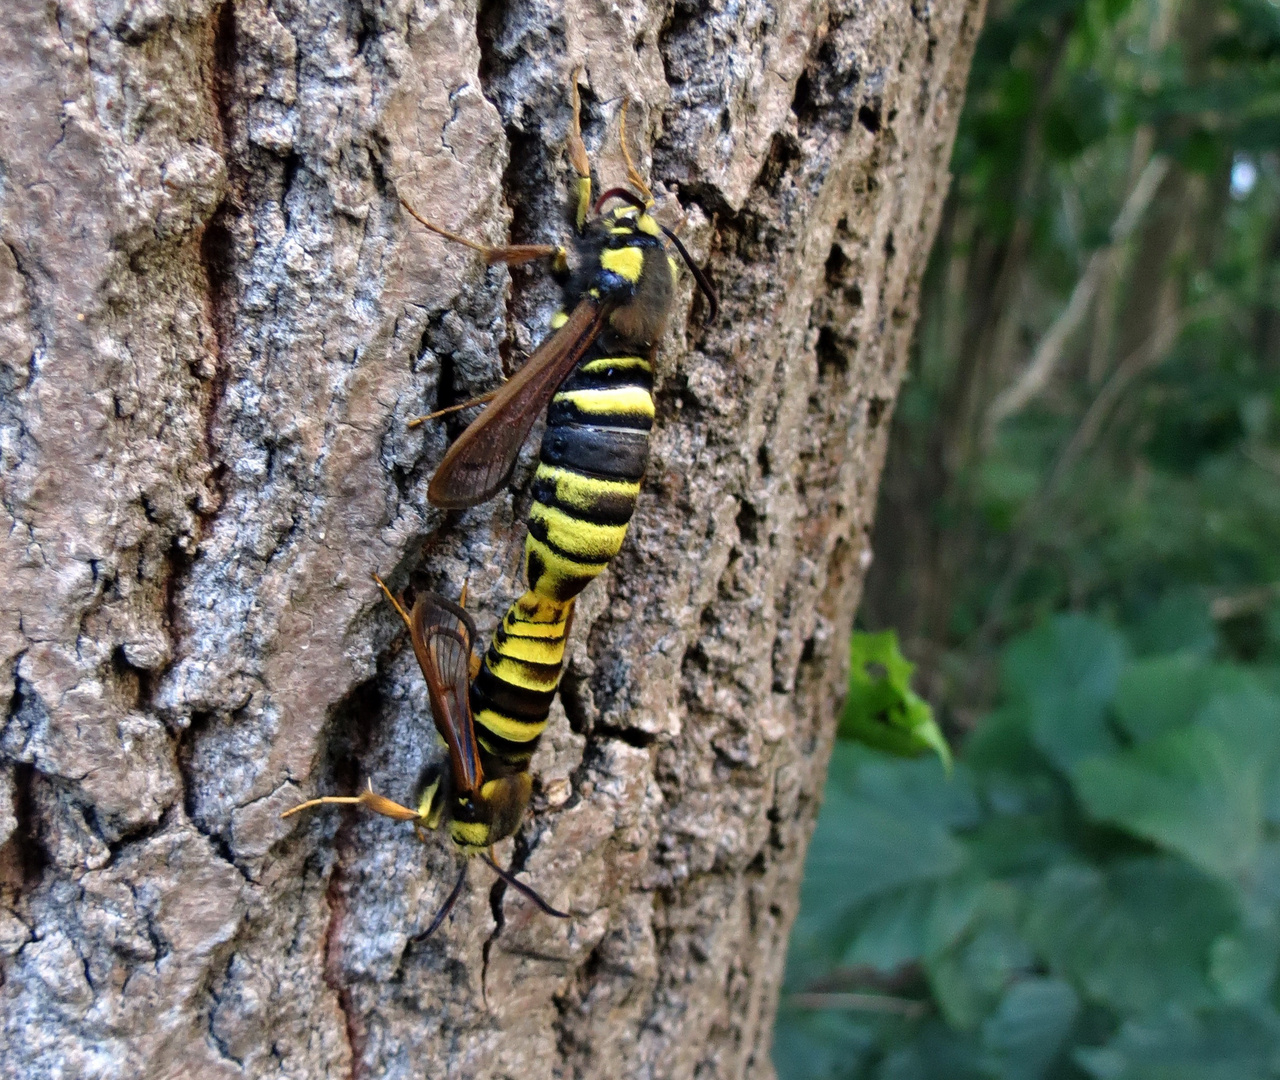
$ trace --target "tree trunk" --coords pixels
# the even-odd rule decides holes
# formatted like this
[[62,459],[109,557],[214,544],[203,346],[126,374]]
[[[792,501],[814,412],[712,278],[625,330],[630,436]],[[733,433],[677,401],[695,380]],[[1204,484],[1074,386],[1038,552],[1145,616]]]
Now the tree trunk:
[[[981,1],[704,4],[434,4],[410,0],[68,0],[0,4],[0,359],[4,513],[0,658],[11,696],[0,748],[0,990],[4,1077],[768,1077],[772,1019],[805,849],[824,775],[887,430],[937,217]],[[430,508],[425,485],[458,426],[405,427],[407,418],[491,387],[543,334],[556,290],[541,273],[497,269],[412,223],[397,196],[446,227],[487,240],[559,241],[567,232],[569,76],[582,66],[584,136],[605,186],[623,182],[617,117],[627,99],[632,153],[724,302],[712,324],[682,270],[676,316],[659,353],[658,417],[645,489],[622,554],[580,601],[562,697],[536,760],[534,813],[497,854],[573,919],[551,920],[476,865],[454,916],[428,941],[419,936],[454,882],[457,859],[443,835],[419,843],[409,825],[337,808],[280,820],[300,798],[364,784],[403,802],[436,746],[423,684],[401,626],[369,575],[461,590],[486,634],[514,597],[532,450],[505,495],[464,515]]]

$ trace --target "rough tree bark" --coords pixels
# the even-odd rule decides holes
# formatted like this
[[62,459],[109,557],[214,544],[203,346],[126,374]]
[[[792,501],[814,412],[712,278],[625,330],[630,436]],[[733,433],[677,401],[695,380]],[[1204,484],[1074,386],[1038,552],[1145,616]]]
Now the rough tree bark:
[[[0,451],[3,457],[0,664],[9,695],[0,758],[0,1074],[16,1077],[768,1077],[770,1030],[802,861],[823,778],[884,443],[936,217],[982,0],[486,3],[413,0],[25,0],[0,5]],[[429,508],[424,488],[452,432],[405,429],[407,417],[491,386],[541,335],[555,290],[538,274],[493,269],[416,227],[397,207],[400,194],[446,226],[494,241],[560,239],[568,205],[568,78],[583,66],[585,136],[603,180],[619,181],[618,107],[629,98],[632,138],[663,207],[720,288],[724,314],[710,326],[686,276],[659,364],[659,414],[649,475],[624,553],[581,601],[562,699],[536,762],[535,813],[499,853],[573,920],[548,920],[477,867],[454,917],[432,940],[414,942],[454,881],[454,856],[442,836],[421,844],[406,825],[347,811],[279,819],[299,798],[363,783],[404,799],[434,743],[422,682],[399,624],[369,578],[419,579],[455,594],[465,579],[483,632],[514,597],[530,452],[507,495],[461,516]]]

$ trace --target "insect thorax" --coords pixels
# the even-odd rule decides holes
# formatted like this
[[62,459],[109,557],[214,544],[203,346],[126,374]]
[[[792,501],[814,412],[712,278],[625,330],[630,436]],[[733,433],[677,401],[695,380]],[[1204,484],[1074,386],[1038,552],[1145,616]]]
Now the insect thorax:
[[578,243],[579,267],[567,286],[565,310],[571,310],[583,295],[616,305],[609,320],[613,348],[625,352],[646,353],[654,347],[664,333],[674,294],[675,263],[668,257],[659,227],[650,215],[628,205],[591,220]]

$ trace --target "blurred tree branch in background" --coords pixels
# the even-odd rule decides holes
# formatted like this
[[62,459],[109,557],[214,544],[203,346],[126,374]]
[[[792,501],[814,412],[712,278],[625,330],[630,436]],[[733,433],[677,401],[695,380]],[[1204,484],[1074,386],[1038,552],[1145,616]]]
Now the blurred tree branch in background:
[[[1275,266],[1280,250],[1280,83],[1276,8],[1265,0],[1176,0],[1067,2],[1028,0],[994,9],[978,54],[953,166],[956,178],[926,281],[914,366],[898,410],[883,486],[863,621],[868,628],[896,627],[919,672],[919,687],[956,731],[966,728],[993,697],[993,646],[1054,610],[1100,604],[1122,621],[1141,621],[1175,595],[1235,593],[1279,577],[1280,530],[1271,511],[1280,342]],[[1256,625],[1247,633],[1254,656],[1278,646]],[[1205,489],[1204,471],[1225,471],[1221,482]]]
[[1113,266],[1116,249],[1126,241],[1145,213],[1168,170],[1168,160],[1162,157],[1151,157],[1147,162],[1110,231],[1112,244],[1097,250],[1091,255],[1064,308],[1041,339],[1023,371],[1012,384],[998,394],[988,410],[986,420],[988,437],[983,443],[988,443],[1001,422],[1022,409],[1045,388],[1056,369],[1073,334],[1084,322],[1108,267]]

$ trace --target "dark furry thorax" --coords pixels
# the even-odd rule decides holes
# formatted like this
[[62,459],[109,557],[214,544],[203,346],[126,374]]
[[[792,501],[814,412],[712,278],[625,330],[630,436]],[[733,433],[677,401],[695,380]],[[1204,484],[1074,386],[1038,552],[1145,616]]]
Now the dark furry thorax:
[[[659,226],[649,213],[625,205],[591,220],[576,242],[577,267],[565,289],[565,310],[570,310],[585,296],[615,305],[609,322],[616,349],[644,353],[653,349],[664,334],[673,299],[676,265],[667,252]],[[638,267],[631,265],[638,258]]]

